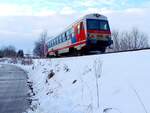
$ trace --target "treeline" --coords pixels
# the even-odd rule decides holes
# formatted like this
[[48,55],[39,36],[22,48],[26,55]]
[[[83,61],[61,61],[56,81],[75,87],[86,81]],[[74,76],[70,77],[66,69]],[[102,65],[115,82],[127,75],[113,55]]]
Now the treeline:
[[11,46],[7,46],[0,49],[0,58],[7,57],[11,58],[18,57],[24,57],[24,53],[23,50],[20,50],[16,51],[15,47],[10,45]]
[[144,33],[140,31],[136,28],[134,28],[130,31],[124,31],[120,32],[119,30],[113,30],[112,33],[112,37],[114,44],[113,42],[113,47],[111,51],[115,51],[115,52],[119,51],[132,50],[141,49],[150,47],[149,44],[149,40],[147,39],[149,39],[148,35],[147,35]]

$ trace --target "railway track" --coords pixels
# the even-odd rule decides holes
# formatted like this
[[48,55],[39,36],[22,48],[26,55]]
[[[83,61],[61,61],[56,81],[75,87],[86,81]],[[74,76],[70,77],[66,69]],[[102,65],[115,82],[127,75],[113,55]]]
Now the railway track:
[[[74,57],[87,56],[97,55],[110,54],[118,53],[131,52],[139,51],[144,50],[150,50],[150,48],[143,48],[141,49],[128,50],[116,51],[111,52],[99,53],[101,52],[96,53],[92,53],[84,55],[80,55],[66,56],[53,57],[50,59],[57,58],[65,58]],[[48,57],[47,59],[49,59]]]
[[110,52],[102,53],[105,54],[118,53],[129,52],[139,51],[144,50],[150,50],[150,48],[143,48],[141,49],[128,50],[124,50],[120,51]]

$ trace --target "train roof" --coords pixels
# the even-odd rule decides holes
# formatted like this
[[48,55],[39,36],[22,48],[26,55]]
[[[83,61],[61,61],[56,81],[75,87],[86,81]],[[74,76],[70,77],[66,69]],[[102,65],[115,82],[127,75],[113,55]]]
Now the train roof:
[[103,15],[96,13],[92,13],[94,14],[88,14],[83,17],[84,20],[84,18],[87,19],[89,18],[90,19],[94,18],[92,19],[98,19],[107,20],[107,17]]

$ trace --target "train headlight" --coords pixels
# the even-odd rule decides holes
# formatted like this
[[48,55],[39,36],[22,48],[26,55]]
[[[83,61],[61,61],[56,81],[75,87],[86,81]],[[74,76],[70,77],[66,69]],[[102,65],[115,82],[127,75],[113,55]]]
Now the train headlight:
[[95,38],[94,34],[92,34],[91,33],[90,38]]

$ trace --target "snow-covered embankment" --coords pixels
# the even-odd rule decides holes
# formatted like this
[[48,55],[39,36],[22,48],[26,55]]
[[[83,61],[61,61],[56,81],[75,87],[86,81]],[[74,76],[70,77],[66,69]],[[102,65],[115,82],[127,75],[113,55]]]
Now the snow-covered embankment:
[[148,50],[142,51],[132,52],[126,53],[122,53],[102,55],[87,56],[68,58],[52,59],[38,60],[34,60],[33,66],[23,68],[27,70],[29,75],[30,81],[33,82],[33,86],[35,94],[34,98],[38,99],[38,102],[33,102],[33,105],[37,107],[34,111],[29,110],[29,113],[104,113],[143,113],[150,112],[150,81],[150,51]]

